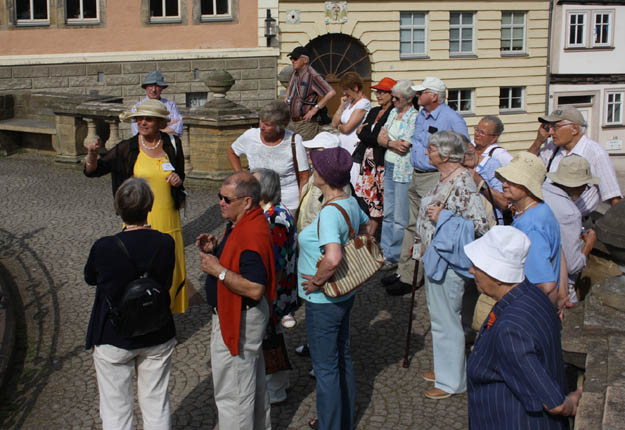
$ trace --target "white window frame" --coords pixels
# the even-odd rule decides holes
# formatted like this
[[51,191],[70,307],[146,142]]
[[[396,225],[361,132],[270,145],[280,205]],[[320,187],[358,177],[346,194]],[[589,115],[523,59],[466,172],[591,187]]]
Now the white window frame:
[[[446,102],[449,106],[451,102],[455,102],[457,104],[458,108],[457,112],[462,115],[473,114],[474,110],[474,89],[470,88],[454,88],[448,90],[448,94],[446,100]],[[462,92],[466,91],[470,92],[469,93],[469,99],[470,105],[468,110],[462,110],[462,100],[467,100],[466,98],[462,98]],[[457,98],[452,98],[452,92],[457,92],[458,96]]]
[[[15,0],[16,24],[20,26],[25,26],[50,25],[50,4],[49,0],[46,0],[46,19],[34,19],[34,0]],[[21,18],[17,17],[17,3],[21,1],[24,2],[28,2],[30,7],[30,18],[26,19]]]
[[[588,31],[588,27],[589,11],[585,10],[569,10],[566,14],[566,48],[587,48]],[[570,41],[571,29],[572,25],[570,21],[572,15],[576,15],[583,16],[584,20],[581,26],[582,36],[582,43],[571,43]],[[576,28],[581,27],[577,22],[575,25]]]
[[[100,10],[99,5],[100,1],[98,0],[95,1],[96,7],[96,18],[84,18],[84,0],[78,0],[79,4],[80,16],[79,18],[67,18],[67,23],[70,24],[80,23],[81,24],[95,24],[100,23]],[[66,5],[66,16],[68,12],[67,9],[67,2]]]
[[[503,29],[508,28],[510,31],[510,49],[503,49],[503,42],[500,46],[500,51],[502,55],[514,55],[525,54],[526,50],[527,19],[527,13],[524,11],[502,11],[501,38],[502,43],[503,41]],[[513,50],[512,47],[514,38],[513,37],[514,30],[519,28],[520,26],[523,31],[522,40],[522,46],[521,50]],[[523,24],[514,24],[514,19],[515,15],[523,15]],[[511,14],[511,20],[510,24],[503,24],[503,14]]]
[[[228,4],[228,14],[202,14],[201,9],[201,1],[199,6],[200,8],[200,19],[202,22],[207,21],[211,21],[232,20],[232,0],[226,0]],[[218,0],[209,0],[213,2],[213,10],[217,10],[216,4]]]
[[[500,87],[499,106],[500,113],[515,113],[524,111],[525,101],[525,87],[513,86],[508,87]],[[511,107],[512,95],[512,91],[515,89],[521,89],[521,94],[520,101],[521,99],[520,107]],[[508,106],[504,108],[501,107],[501,90],[507,90],[508,94],[507,96],[508,100]]]
[[[613,40],[614,22],[614,10],[604,9],[606,10],[592,10],[592,34],[590,35],[591,39],[591,47],[595,48],[599,48],[612,47]],[[599,15],[609,15],[607,35],[608,40],[603,43],[598,43],[595,41],[597,26],[596,21],[596,17]]]
[[[427,56],[428,48],[428,12],[408,11],[404,12],[400,12],[400,58],[421,58]],[[414,39],[414,31],[416,30],[423,31],[424,35],[424,48],[422,53],[415,53],[413,49],[415,40]],[[401,15],[405,14],[410,14],[411,18],[412,24],[408,25],[401,25]],[[411,53],[401,53],[401,46],[402,42],[409,42],[411,47]],[[410,30],[410,41],[401,41],[401,30]],[[414,15],[416,14],[423,15],[424,19],[424,25],[414,24]]]
[[[460,11],[458,12],[450,12],[450,28],[449,39],[450,45],[449,50],[450,56],[454,56],[471,55],[475,53],[475,45],[476,27],[475,25],[476,13],[472,11]],[[471,49],[468,51],[462,51],[462,40],[463,30],[467,29],[471,29],[472,36],[471,41]],[[459,31],[459,45],[458,43],[459,51],[451,51],[451,29],[458,29]],[[465,14],[467,15],[471,15],[472,21],[470,25],[462,23],[462,18]],[[460,14],[459,24],[451,24],[451,16],[454,14]]]
[[151,1],[162,1],[162,9],[164,14],[166,10],[166,3],[169,1],[173,1],[177,2],[178,8],[177,6],[178,14],[175,16],[171,15],[169,16],[165,15],[161,16],[149,16],[150,23],[158,23],[177,22],[181,21],[181,0],[148,0],[148,5],[149,13],[151,13],[150,6]]
[[[605,90],[605,105],[604,126],[621,126],[625,125],[625,89],[617,89],[615,90]],[[612,105],[613,106],[617,104],[620,104],[620,111],[619,118],[616,120],[609,121],[608,116]],[[618,103],[614,101],[610,102],[610,96],[619,96],[620,99]]]

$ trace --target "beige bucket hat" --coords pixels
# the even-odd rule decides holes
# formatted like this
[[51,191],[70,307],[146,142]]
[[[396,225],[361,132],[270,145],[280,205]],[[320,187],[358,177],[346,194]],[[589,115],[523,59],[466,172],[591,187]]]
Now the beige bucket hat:
[[496,169],[496,174],[507,181],[517,184],[522,185],[527,188],[530,193],[541,200],[544,200],[542,192],[542,185],[546,176],[546,169],[544,163],[536,156],[528,152],[520,152],[507,166]]
[[166,107],[161,101],[154,99],[148,99],[138,105],[136,111],[126,111],[120,114],[119,117],[120,121],[126,122],[130,122],[132,118],[139,117],[150,117],[161,118],[169,121],[169,112]]
[[547,173],[547,175],[554,183],[569,187],[576,187],[589,184],[598,184],[601,180],[597,177],[593,177],[590,170],[590,163],[584,158],[576,154],[572,154],[565,157],[560,161],[556,172]]

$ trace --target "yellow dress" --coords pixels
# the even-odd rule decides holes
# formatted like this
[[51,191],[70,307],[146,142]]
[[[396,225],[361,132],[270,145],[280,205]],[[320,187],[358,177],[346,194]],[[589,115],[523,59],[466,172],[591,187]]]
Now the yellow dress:
[[148,213],[148,222],[154,230],[169,234],[175,241],[175,255],[176,259],[170,292],[172,313],[184,313],[188,306],[187,286],[183,239],[179,211],[175,209],[169,183],[165,180],[173,171],[163,169],[163,163],[169,163],[168,157],[158,158],[152,158],[140,150],[137,160],[134,166],[133,175],[147,180],[154,195],[153,209]]

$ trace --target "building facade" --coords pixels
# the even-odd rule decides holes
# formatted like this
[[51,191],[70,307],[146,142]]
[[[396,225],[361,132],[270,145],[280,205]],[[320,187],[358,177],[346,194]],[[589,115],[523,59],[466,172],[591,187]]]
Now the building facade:
[[229,71],[237,81],[227,97],[253,109],[276,97],[276,77],[277,40],[271,40],[272,46],[268,46],[264,28],[267,8],[277,15],[278,0],[0,0],[0,92],[29,91],[36,92],[47,91],[86,95],[95,94],[123,97],[125,104],[134,104],[144,93],[140,85],[147,73],[154,70],[162,71],[169,86],[162,95],[175,100],[179,106],[197,107],[211,96],[203,82],[206,72],[222,69]]
[[551,52],[552,60],[549,93],[549,104],[552,109],[562,105],[574,105],[584,114],[589,126],[587,132],[588,136],[603,145],[612,154],[625,154],[624,142],[625,138],[625,28],[615,24],[625,22],[625,1],[598,0],[593,2],[561,0],[555,5],[554,11]]
[[386,76],[397,80],[408,79],[417,82],[428,76],[440,77],[448,87],[448,102],[464,116],[471,130],[484,114],[499,115],[505,124],[505,133],[500,139],[504,146],[514,150],[526,149],[536,136],[537,117],[545,113],[547,93],[547,68],[550,8],[548,0],[520,1],[471,1],[439,2],[411,1],[333,1],[321,2],[281,0],[279,4],[280,50],[279,69],[289,64],[286,55],[297,45],[308,46],[313,53],[313,66],[333,84],[344,71],[356,71],[364,78],[367,87]]

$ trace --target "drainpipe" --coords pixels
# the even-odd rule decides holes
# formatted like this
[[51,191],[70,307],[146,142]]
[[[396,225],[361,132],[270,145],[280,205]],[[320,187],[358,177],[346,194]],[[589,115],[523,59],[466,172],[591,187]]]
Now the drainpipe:
[[548,33],[548,39],[546,71],[546,89],[545,110],[545,114],[548,114],[549,110],[550,88],[551,62],[551,53],[552,33],[554,4],[555,0],[549,0],[549,10]]

